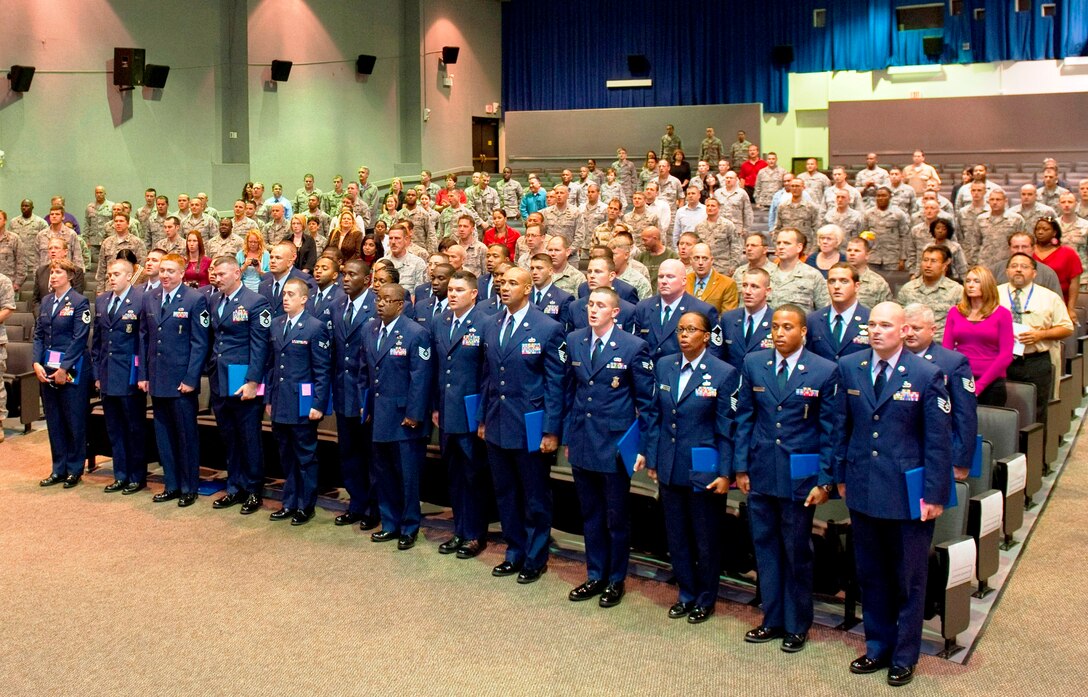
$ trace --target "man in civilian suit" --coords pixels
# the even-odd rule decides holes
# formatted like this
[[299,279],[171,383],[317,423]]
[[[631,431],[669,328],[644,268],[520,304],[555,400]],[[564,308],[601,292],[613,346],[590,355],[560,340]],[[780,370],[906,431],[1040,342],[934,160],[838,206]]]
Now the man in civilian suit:
[[680,317],[687,312],[699,312],[705,314],[713,327],[709,349],[716,357],[720,352],[722,341],[721,329],[718,325],[718,313],[715,308],[685,292],[686,275],[683,263],[676,259],[667,259],[660,264],[658,276],[658,293],[638,303],[636,307],[635,320],[637,335],[648,343],[652,360],[657,361],[666,356],[680,352],[675,329]]
[[[872,309],[869,322],[871,351],[858,352],[841,359],[840,370],[846,401],[844,426],[840,430],[835,479],[849,509],[854,536],[856,570],[865,607],[866,653],[849,664],[853,673],[869,673],[888,668],[888,683],[895,686],[910,683],[920,650],[929,551],[935,523],[949,497],[953,435],[950,420],[951,407],[940,368],[904,349],[905,319],[901,306],[887,301]],[[904,473],[920,468],[922,473],[921,500],[911,501]],[[919,518],[911,513],[917,503]]]
[[860,278],[856,269],[845,262],[838,262],[828,272],[827,285],[832,304],[810,312],[807,318],[808,332],[806,347],[821,357],[836,362],[848,354],[866,350],[869,346],[868,325],[870,310],[859,303]]
[[[600,288],[612,288],[615,278],[615,265],[611,258],[600,256],[589,259],[585,274],[590,291]],[[581,329],[588,326],[588,315],[587,311],[589,298],[588,294],[573,301],[569,306],[570,325],[572,329]],[[635,331],[633,320],[636,306],[626,301],[617,294],[619,302],[619,312],[614,321],[615,326],[620,329],[631,333]]]
[[771,294],[770,277],[765,270],[758,268],[747,269],[741,278],[741,298],[742,306],[723,314],[721,318],[721,326],[723,342],[722,358],[739,371],[743,365],[744,358],[751,352],[773,348],[770,325],[773,313],[768,304],[768,299]]
[[487,316],[475,305],[478,294],[475,275],[468,271],[454,272],[447,288],[448,309],[439,320],[431,324],[432,340],[435,353],[435,409],[431,417],[440,431],[440,444],[447,467],[454,524],[454,535],[439,545],[440,554],[456,553],[462,559],[475,557],[487,547],[484,496],[490,485],[487,469],[486,451],[473,426],[477,416],[474,405],[466,403],[466,397],[479,396],[483,377],[484,353],[482,338]]
[[155,432],[159,458],[164,472],[165,490],[152,498],[155,503],[177,499],[179,507],[191,506],[197,500],[199,479],[199,437],[196,420],[200,380],[208,351],[210,316],[204,294],[181,283],[187,261],[178,254],[167,254],[160,263],[159,276],[162,285],[144,298],[144,319],[141,323],[141,357],[138,369],[140,388],[152,396]]
[[[748,495],[749,517],[756,558],[760,593],[764,615],[762,624],[746,633],[745,642],[762,643],[781,638],[781,649],[789,654],[803,650],[813,618],[813,553],[811,537],[815,507],[827,501],[833,487],[834,455],[842,408],[838,366],[805,348],[806,316],[802,308],[788,303],[776,309],[772,319],[773,350],[756,351],[745,357],[738,400],[733,468],[738,489]],[[803,470],[798,460],[803,457],[817,460]]]
[[[503,274],[500,287],[503,311],[485,321],[484,340],[486,362],[478,415],[478,434],[486,443],[504,537],[508,544],[505,560],[491,571],[494,576],[518,575],[519,584],[534,583],[546,570],[552,515],[550,473],[561,434],[564,405],[563,383],[566,360],[566,346],[561,325],[530,305],[529,298],[532,285],[529,271],[513,267]],[[540,442],[527,437],[525,414],[543,411]]]
[[945,383],[952,405],[952,425],[955,437],[952,462],[956,479],[965,480],[968,476],[976,447],[978,428],[977,403],[973,374],[967,357],[957,351],[948,349],[933,341],[936,330],[935,318],[932,309],[918,302],[904,307],[907,329],[904,343],[910,351],[936,365],[944,375]]
[[361,413],[365,404],[362,398],[363,389],[368,383],[364,354],[367,325],[376,315],[376,301],[370,286],[370,266],[360,259],[352,259],[343,265],[343,293],[331,310],[333,347],[332,394],[337,426],[337,442],[342,480],[349,497],[348,510],[334,519],[336,526],[352,525],[357,522],[364,531],[377,527],[379,521],[378,502],[378,484],[371,461],[371,421]]
[[297,255],[297,250],[292,242],[281,242],[273,246],[269,253],[269,272],[263,276],[258,287],[258,293],[264,297],[269,303],[274,320],[284,313],[282,296],[284,285],[288,279],[297,278],[307,284],[309,296],[315,294],[318,290],[318,286],[311,276],[295,268],[294,261]]
[[691,255],[692,272],[688,273],[686,281],[686,292],[715,308],[721,314],[736,308],[738,303],[738,289],[733,279],[719,272],[713,268],[714,259],[709,246],[703,242],[692,246]]
[[588,579],[569,593],[569,600],[584,601],[600,595],[599,605],[606,608],[618,605],[624,596],[630,545],[628,505],[631,478],[616,446],[628,430],[636,423],[640,441],[645,438],[652,419],[654,388],[653,364],[646,343],[633,335],[616,329],[615,319],[619,312],[619,297],[611,288],[599,288],[590,293],[587,313],[589,326],[570,333],[567,339],[570,356],[567,373],[571,402],[563,429],[567,457],[572,466],[574,481],[584,522]]
[[316,459],[318,421],[322,419],[329,400],[329,387],[331,375],[331,342],[326,324],[304,311],[309,298],[309,287],[300,279],[287,279],[281,293],[284,313],[272,321],[271,340],[266,373],[266,410],[271,418],[272,429],[285,479],[281,508],[269,515],[274,522],[291,518],[291,525],[300,526],[312,519],[317,496],[318,463]]
[[95,323],[91,352],[97,386],[101,394],[104,419],[113,457],[114,481],[105,487],[106,492],[136,493],[145,487],[147,470],[145,455],[145,435],[146,395],[136,386],[136,364],[139,353],[140,324],[143,313],[143,293],[128,283],[134,268],[130,262],[120,259],[110,262],[106,274],[107,290],[95,299]]
[[365,369],[369,378],[369,396],[366,410],[372,421],[373,460],[379,492],[379,505],[382,529],[371,534],[371,541],[378,542],[397,540],[397,548],[403,551],[413,547],[417,539],[421,516],[419,489],[419,475],[424,461],[429,434],[432,378],[430,334],[411,319],[402,315],[405,300],[403,290],[397,283],[383,283],[377,297],[378,321],[367,325],[365,337]]
[[[241,503],[240,514],[249,515],[260,509],[263,501],[264,467],[261,437],[262,401],[257,396],[268,360],[272,313],[267,300],[241,283],[241,270],[235,256],[224,255],[212,261],[220,291],[211,305],[211,352],[207,363],[212,407],[220,435],[224,443],[228,477],[226,494],[213,502],[213,508],[222,509]],[[229,376],[232,368],[242,374],[239,382],[233,386]]]

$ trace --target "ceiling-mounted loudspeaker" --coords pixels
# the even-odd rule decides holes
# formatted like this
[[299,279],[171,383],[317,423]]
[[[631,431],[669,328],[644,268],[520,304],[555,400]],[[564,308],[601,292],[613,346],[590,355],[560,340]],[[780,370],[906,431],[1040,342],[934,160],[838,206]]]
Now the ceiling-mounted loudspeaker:
[[375,66],[376,56],[361,54],[357,56],[356,67],[357,73],[363,75],[368,75],[372,74]]
[[944,42],[943,37],[937,36],[923,37],[923,51],[926,56],[931,59],[938,59],[944,54]]
[[442,49],[442,62],[447,65],[452,65],[457,62],[459,55],[459,47],[451,46],[444,46]]
[[10,82],[10,87],[11,91],[19,93],[24,93],[29,91],[35,71],[35,67],[31,66],[25,66],[13,65],[6,77]]
[[145,49],[139,48],[125,48],[115,47],[114,54],[113,84],[119,87],[128,88],[143,85],[145,65]]
[[170,69],[169,66],[150,64],[146,64],[144,71],[144,77],[143,86],[148,88],[159,89],[163,89],[166,83]]
[[790,65],[794,60],[794,50],[792,45],[777,45],[772,48],[771,55],[772,64],[779,67],[785,67]]
[[641,54],[633,54],[627,56],[627,63],[629,72],[632,76],[639,77],[644,77],[649,75],[650,71],[650,63],[646,56]]
[[292,61],[273,60],[271,64],[271,80],[275,82],[287,82],[293,65]]

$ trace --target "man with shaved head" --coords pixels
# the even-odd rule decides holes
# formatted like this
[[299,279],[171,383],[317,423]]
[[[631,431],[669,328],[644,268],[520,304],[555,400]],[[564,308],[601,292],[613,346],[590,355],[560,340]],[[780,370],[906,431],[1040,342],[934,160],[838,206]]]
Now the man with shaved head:
[[1044,217],[1056,217],[1057,213],[1055,209],[1038,201],[1038,193],[1036,187],[1029,183],[1021,187],[1019,204],[1009,209],[1010,214],[1018,214],[1023,218],[1026,231],[1033,231],[1037,221]]
[[683,263],[676,259],[667,259],[661,263],[658,272],[658,293],[638,303],[635,314],[636,335],[649,343],[651,359],[655,360],[680,351],[675,329],[680,318],[685,312],[701,312],[706,314],[714,331],[709,348],[715,356],[720,352],[722,340],[718,324],[718,310],[711,305],[696,298],[684,290],[687,279]]
[[478,436],[485,441],[507,550],[504,561],[492,569],[492,576],[503,577],[517,574],[519,584],[535,583],[546,570],[552,517],[550,467],[555,461],[564,412],[563,381],[568,357],[562,326],[531,305],[529,295],[532,283],[529,271],[515,267],[503,273],[499,292],[504,309],[483,322],[484,374],[477,413]]
[[319,291],[318,286],[311,276],[295,268],[294,263],[297,253],[297,249],[292,242],[281,242],[271,248],[269,256],[269,272],[263,276],[258,287],[258,292],[269,302],[273,317],[277,317],[283,313],[282,293],[284,284],[292,278],[297,278],[304,282],[309,288],[311,296]]
[[910,683],[919,657],[930,547],[936,519],[948,502],[952,475],[952,443],[951,404],[941,369],[903,346],[908,329],[903,308],[889,301],[872,308],[868,325],[871,349],[846,355],[839,363],[846,403],[845,418],[837,448],[835,479],[849,509],[854,532],[855,560],[861,592],[866,601],[865,618],[866,652],[850,664],[851,673],[870,673],[887,668],[887,682],[894,686]]

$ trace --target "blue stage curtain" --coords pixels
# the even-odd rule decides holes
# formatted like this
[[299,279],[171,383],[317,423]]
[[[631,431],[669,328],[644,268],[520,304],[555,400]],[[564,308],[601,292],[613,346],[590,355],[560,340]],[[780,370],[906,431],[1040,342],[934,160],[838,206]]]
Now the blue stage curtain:
[[1058,57],[1073,56],[1088,56],[1088,3],[1083,0],[1058,0],[1057,7],[1059,25],[1058,36]]

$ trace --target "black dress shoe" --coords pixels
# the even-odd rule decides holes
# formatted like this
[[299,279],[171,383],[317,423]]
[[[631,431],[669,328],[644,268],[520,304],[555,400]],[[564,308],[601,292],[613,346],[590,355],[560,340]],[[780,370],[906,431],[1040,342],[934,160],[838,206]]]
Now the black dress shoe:
[[604,590],[607,584],[603,579],[590,579],[570,591],[567,598],[571,601],[578,602],[588,600],[601,594]]
[[776,628],[763,625],[761,625],[745,633],[744,641],[750,643],[765,643],[784,636],[784,631],[780,628]]
[[446,555],[454,553],[461,547],[464,541],[461,537],[455,535],[443,543],[439,545],[438,550],[440,554]]
[[891,686],[903,686],[908,684],[912,681],[914,673],[914,667],[891,666],[888,672],[887,683]]
[[804,634],[786,634],[782,641],[781,648],[782,651],[788,653],[795,653],[803,650],[808,636]]
[[243,515],[249,515],[261,509],[263,501],[261,497],[251,494],[242,505],[239,512]]
[[599,606],[603,608],[609,608],[619,605],[625,593],[625,586],[623,581],[618,582],[612,582],[608,583],[599,600]]
[[380,530],[382,531],[375,532],[371,534],[371,542],[386,542],[396,540],[400,537],[398,531],[388,530]]
[[693,624],[701,623],[706,621],[714,614],[715,610],[714,606],[695,606],[687,617],[687,622]]
[[362,514],[351,512],[350,511],[339,515],[334,518],[334,524],[337,526],[344,526],[351,525],[359,521],[363,518]]
[[187,507],[193,505],[197,500],[198,495],[194,492],[195,493],[190,493],[182,494],[178,500],[177,507]]
[[360,529],[363,531],[368,531],[377,527],[380,523],[380,519],[376,517],[362,516],[360,520]]
[[504,561],[492,569],[492,575],[496,577],[503,577],[517,574],[522,568],[522,564],[508,561]]
[[695,602],[677,602],[668,610],[668,619],[678,619],[687,616],[695,607]]
[[401,535],[398,540],[397,549],[403,551],[408,550],[415,546],[418,532],[408,535]]
[[211,506],[215,509],[223,509],[231,507],[244,501],[246,497],[244,492],[229,493],[215,500]]
[[311,509],[307,510],[299,509],[295,511],[291,521],[291,526],[300,526],[305,524],[311,520],[314,515],[314,511]]
[[152,497],[152,501],[156,503],[166,502],[181,497],[181,492],[177,490],[172,491],[164,491],[158,494],[156,494]]
[[122,495],[130,495],[138,492],[146,488],[146,484],[143,482],[130,482],[126,484],[122,491]]
[[867,656],[861,656],[850,663],[850,672],[857,674],[868,674],[873,673],[890,666],[890,662],[886,660],[871,659]]
[[282,507],[270,514],[269,519],[273,521],[278,521],[290,519],[293,516],[294,510]]
[[518,574],[517,583],[522,584],[530,584],[536,582],[547,570],[546,563],[544,566],[534,569],[523,568],[521,572]]
[[103,490],[107,493],[114,493],[123,490],[127,485],[127,483],[122,481],[114,480],[113,482],[105,486]]
[[467,559],[477,557],[487,546],[486,541],[475,539],[464,542],[457,551],[457,557],[460,559]]
[[63,488],[68,489],[72,488],[78,485],[80,481],[81,477],[78,475],[68,475],[64,481]]
[[54,474],[51,474],[50,476],[44,479],[39,482],[39,486],[43,487],[47,487],[59,484],[65,481],[65,478]]

